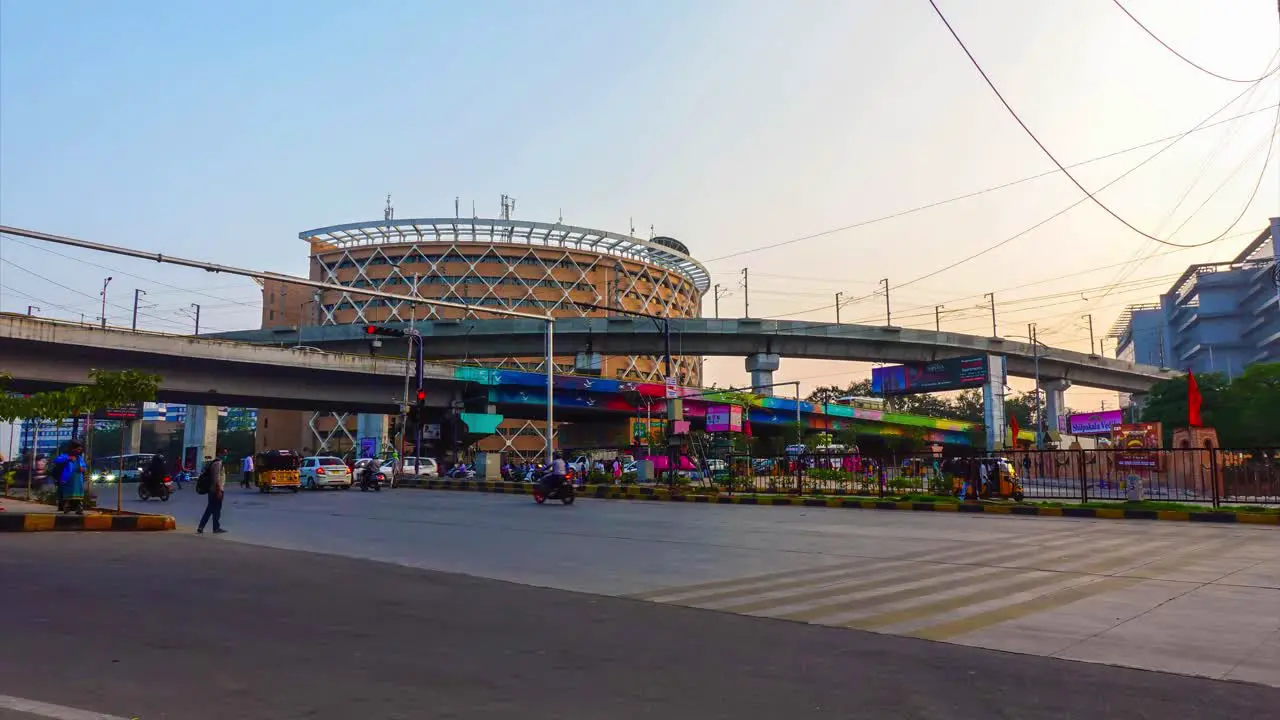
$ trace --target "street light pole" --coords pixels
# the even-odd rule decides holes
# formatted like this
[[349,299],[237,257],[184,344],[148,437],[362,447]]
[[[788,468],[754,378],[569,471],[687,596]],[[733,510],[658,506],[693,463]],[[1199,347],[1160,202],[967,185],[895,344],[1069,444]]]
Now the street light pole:
[[113,277],[109,276],[104,280],[101,292],[101,328],[105,330],[106,326],[106,306],[107,288]]
[[749,296],[748,273],[748,268],[744,268],[741,270],[742,280],[742,284],[744,296],[744,318],[749,318]]
[[191,306],[194,310],[194,335],[199,336],[200,318],[200,305],[192,302]]
[[137,321],[139,301],[140,295],[145,295],[147,291],[139,289],[135,289],[132,313],[131,329],[136,332],[137,328]]
[[1087,314],[1081,317],[1088,321],[1090,340],[1090,354],[1095,355],[1094,335],[1092,314]]
[[835,292],[835,310],[836,324],[841,324],[840,317],[841,299],[843,294],[842,292]]
[[935,306],[935,331],[940,332],[940,311],[946,307],[943,305]]
[[39,306],[27,305],[27,316],[33,316],[33,311],[43,311]]
[[720,292],[721,284],[715,284],[713,289],[714,303],[714,317],[719,320],[719,306]]
[[994,293],[988,293],[983,295],[990,300],[990,304],[992,323],[992,337],[997,338],[999,337],[997,329]]
[[886,318],[886,327],[892,327],[891,316],[890,296],[889,279],[887,278],[880,280],[884,287]]

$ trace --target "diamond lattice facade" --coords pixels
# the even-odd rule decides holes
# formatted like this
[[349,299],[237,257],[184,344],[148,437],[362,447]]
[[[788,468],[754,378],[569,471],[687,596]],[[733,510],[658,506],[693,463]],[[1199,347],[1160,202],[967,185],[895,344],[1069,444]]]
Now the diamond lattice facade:
[[[434,319],[492,318],[486,309],[496,308],[561,317],[605,317],[610,307],[662,317],[698,317],[711,276],[681,242],[661,236],[646,240],[588,228],[502,219],[438,218],[376,221],[321,228],[298,234],[310,247],[310,277],[314,280],[468,305],[468,310],[425,306],[336,291],[305,293],[297,288],[286,301],[287,287],[264,287],[264,326],[282,324],[357,324]],[[659,382],[663,372],[661,356],[604,357],[601,375]],[[513,421],[500,428],[500,436],[483,442],[483,449],[524,452],[542,446],[542,428],[533,423]],[[335,452],[353,443],[351,423],[337,418],[313,417],[307,425],[316,447]],[[673,357],[674,372],[683,386],[701,382],[701,357]],[[483,362],[533,370],[542,368],[543,358],[513,357]],[[558,372],[573,372],[575,357],[555,357]]]

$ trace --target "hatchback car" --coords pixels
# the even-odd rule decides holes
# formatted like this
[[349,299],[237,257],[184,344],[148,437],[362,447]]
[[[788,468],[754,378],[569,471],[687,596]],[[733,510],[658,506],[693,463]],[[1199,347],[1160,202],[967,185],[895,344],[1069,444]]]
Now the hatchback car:
[[324,488],[335,487],[347,490],[352,486],[352,472],[341,458],[328,456],[313,456],[304,458],[299,468],[300,481],[303,488],[314,490]]

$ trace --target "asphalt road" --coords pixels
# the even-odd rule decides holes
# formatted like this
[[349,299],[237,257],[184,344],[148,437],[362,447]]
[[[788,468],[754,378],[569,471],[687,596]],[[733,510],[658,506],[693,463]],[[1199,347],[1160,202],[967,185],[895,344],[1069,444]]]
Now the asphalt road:
[[400,718],[739,718],[814,717],[878,719],[931,718],[1216,718],[1268,716],[1280,702],[1280,689],[1045,658],[516,584],[357,559],[261,547],[186,534],[46,534],[8,536],[0,547],[0,606],[3,610],[0,694],[142,720],[253,718],[365,719]]

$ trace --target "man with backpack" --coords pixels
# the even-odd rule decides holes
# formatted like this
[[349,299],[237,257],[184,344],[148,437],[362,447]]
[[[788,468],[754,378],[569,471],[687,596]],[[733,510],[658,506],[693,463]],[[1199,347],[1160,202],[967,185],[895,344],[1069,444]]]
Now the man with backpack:
[[207,501],[206,508],[198,525],[196,532],[202,534],[207,523],[212,518],[214,535],[226,532],[221,526],[221,511],[225,488],[224,460],[227,453],[225,449],[218,448],[215,458],[206,461],[196,484],[196,493],[207,495]]

